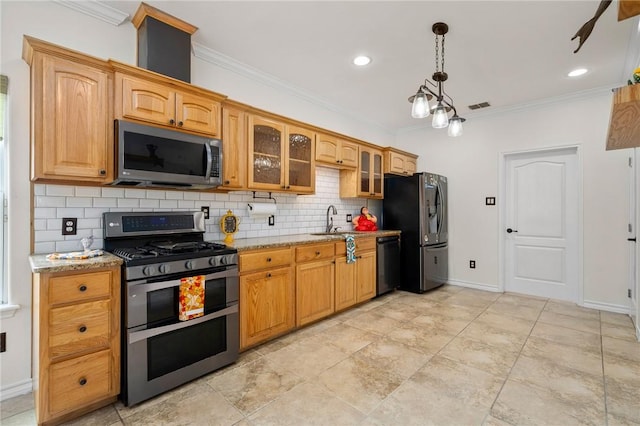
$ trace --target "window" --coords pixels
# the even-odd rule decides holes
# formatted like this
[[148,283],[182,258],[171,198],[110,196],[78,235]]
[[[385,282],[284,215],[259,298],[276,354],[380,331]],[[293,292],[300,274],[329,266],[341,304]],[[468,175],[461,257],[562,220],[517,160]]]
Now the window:
[[4,304],[8,303],[8,297],[6,273],[6,227],[7,223],[6,208],[7,199],[5,194],[6,190],[6,166],[5,159],[6,149],[7,105],[8,83],[8,79],[5,75],[0,75],[0,304]]

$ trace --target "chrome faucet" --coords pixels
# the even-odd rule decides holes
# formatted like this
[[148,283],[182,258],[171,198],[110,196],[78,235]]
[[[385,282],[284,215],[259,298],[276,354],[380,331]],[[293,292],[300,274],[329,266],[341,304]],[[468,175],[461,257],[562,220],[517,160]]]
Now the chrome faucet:
[[330,218],[330,215],[336,215],[337,211],[334,205],[330,205],[327,210],[326,231],[328,233],[332,232],[333,226],[333,220],[332,216]]

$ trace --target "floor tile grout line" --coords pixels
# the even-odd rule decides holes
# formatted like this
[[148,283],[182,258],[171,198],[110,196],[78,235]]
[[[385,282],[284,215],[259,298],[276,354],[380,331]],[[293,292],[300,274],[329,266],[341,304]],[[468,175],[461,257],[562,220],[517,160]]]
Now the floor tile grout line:
[[549,299],[546,299],[544,304],[531,328],[518,353],[502,384],[499,391],[497,392],[493,402],[488,410],[490,414],[493,410],[494,406],[503,390],[506,383],[509,379],[512,373],[514,367],[520,358],[525,347],[538,321],[549,301]]
[[605,415],[604,424],[608,426],[608,418],[607,389],[607,383],[605,374],[604,357],[605,359],[602,331],[602,315],[600,311],[598,311],[599,324],[600,336],[599,335],[601,354],[601,366],[603,387],[604,409],[604,417]]

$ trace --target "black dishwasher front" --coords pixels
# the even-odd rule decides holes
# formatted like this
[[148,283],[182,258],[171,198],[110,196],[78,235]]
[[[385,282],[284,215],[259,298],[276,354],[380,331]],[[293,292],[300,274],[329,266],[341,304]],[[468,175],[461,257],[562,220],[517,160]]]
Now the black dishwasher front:
[[377,259],[376,272],[376,295],[379,296],[389,292],[400,286],[401,273],[400,266],[400,239],[398,235],[377,237],[377,250],[376,255]]

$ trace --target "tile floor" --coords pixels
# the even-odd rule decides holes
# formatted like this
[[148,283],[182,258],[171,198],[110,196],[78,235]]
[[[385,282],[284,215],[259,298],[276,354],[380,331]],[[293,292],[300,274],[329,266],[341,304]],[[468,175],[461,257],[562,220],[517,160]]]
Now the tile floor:
[[[567,303],[507,293],[501,294],[449,286],[421,295],[398,291],[244,353],[237,363],[132,408],[116,403],[74,421],[74,425],[381,425],[619,425],[640,424],[640,344],[635,339],[632,323],[628,316],[583,308]],[[1,425],[35,425],[32,396],[26,395],[3,402],[1,406]]]

